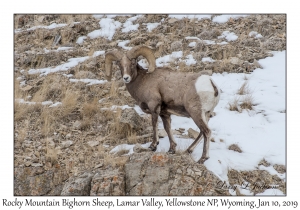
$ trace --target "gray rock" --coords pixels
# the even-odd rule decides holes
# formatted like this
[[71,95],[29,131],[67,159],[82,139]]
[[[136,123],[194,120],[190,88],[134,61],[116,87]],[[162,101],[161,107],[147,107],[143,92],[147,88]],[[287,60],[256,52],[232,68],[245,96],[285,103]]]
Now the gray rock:
[[172,24],[178,21],[178,19],[174,18],[172,18],[167,21],[169,22],[167,23]]
[[165,130],[163,129],[158,129],[158,136],[159,138],[163,138],[167,136],[168,136]]
[[231,57],[230,60],[231,63],[235,65],[242,65],[243,63],[243,61],[236,57]]
[[191,138],[196,139],[198,136],[199,134],[200,133],[191,128],[189,128],[188,131],[188,136]]
[[77,121],[74,122],[73,127],[76,129],[80,129],[82,124],[81,122],[77,120]]
[[124,173],[120,172],[116,169],[112,169],[108,170],[101,170],[96,173],[92,180],[91,184],[91,188],[90,195],[93,196],[118,196],[125,195],[125,180]]
[[71,144],[72,146],[74,142],[70,140],[68,140],[61,143],[62,148],[67,148],[71,146]]
[[51,170],[45,172],[45,170],[41,167],[27,167],[23,168],[15,168],[14,173],[14,195],[17,196],[27,196],[31,195],[35,196],[40,195],[46,195],[51,189],[52,182],[51,181],[53,178],[53,173],[55,173]]
[[52,138],[47,138],[46,142],[47,140],[47,146],[50,148],[54,148],[55,147],[55,143]]
[[133,149],[133,150],[135,153],[139,153],[149,151],[149,149],[147,148],[142,147],[140,144],[136,144]]
[[165,153],[143,153],[137,154],[135,153],[130,156],[130,160],[125,165],[126,186],[125,190],[127,195],[142,196],[140,195],[151,196],[157,195],[162,196],[176,196],[207,195],[230,195],[227,190],[221,192],[215,189],[215,187],[220,180],[220,179],[206,169],[204,165],[197,163],[187,155],[178,156],[176,155],[169,155]]
[[87,171],[77,177],[74,176],[69,178],[68,182],[65,184],[61,193],[62,196],[83,196],[90,195],[91,183],[93,177],[93,173]]
[[27,167],[31,166],[32,162],[30,161],[26,161],[25,164],[26,168]]
[[95,169],[103,167],[103,163],[101,163],[99,164],[94,167]]
[[87,142],[87,143],[90,147],[94,147],[99,145],[99,141],[96,141],[95,140],[91,141]]
[[134,109],[130,108],[122,110],[122,111],[120,119],[120,125],[123,130],[129,130],[134,131],[137,133],[142,130],[144,126],[143,119]]

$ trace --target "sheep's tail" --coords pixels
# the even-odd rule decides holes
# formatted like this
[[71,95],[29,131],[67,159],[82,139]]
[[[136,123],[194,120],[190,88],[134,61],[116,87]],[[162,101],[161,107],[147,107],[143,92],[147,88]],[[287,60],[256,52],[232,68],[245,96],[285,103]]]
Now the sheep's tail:
[[215,94],[213,95],[216,97],[217,97],[219,93],[218,90],[218,89],[211,79],[210,80],[212,85],[214,89]]

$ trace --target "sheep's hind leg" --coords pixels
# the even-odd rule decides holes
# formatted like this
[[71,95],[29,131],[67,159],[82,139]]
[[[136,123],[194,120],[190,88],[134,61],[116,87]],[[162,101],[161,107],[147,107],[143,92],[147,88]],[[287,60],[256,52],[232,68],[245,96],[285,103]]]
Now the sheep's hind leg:
[[[200,141],[201,143],[201,141],[203,137],[203,132],[200,131],[200,133],[193,143],[192,143],[186,151],[186,152],[191,154],[194,150],[196,146],[197,146]],[[211,112],[206,112],[206,122],[208,125],[208,122],[212,114]],[[214,115],[212,116],[215,116],[215,113],[213,113]]]
[[153,134],[153,140],[150,146],[149,147],[152,151],[156,151],[157,147],[158,143],[159,145],[158,138],[158,133],[157,124],[158,118],[158,114],[154,113],[152,113],[152,118]]
[[167,133],[169,138],[170,146],[168,153],[173,154],[175,153],[175,149],[177,145],[174,140],[174,138],[171,131],[171,119],[170,115],[160,115],[161,118],[163,122],[164,128]]
[[191,154],[192,153],[194,149],[202,139],[203,137],[203,132],[200,132],[200,133],[196,139],[194,141],[189,147],[186,151],[187,153]]
[[210,118],[210,112],[206,112],[205,115],[202,111],[202,118],[205,123],[204,135],[204,139],[203,152],[201,157],[198,163],[203,164],[209,157],[209,146],[211,138],[211,131],[208,126],[208,122]]
[[[190,114],[195,123],[199,128],[201,132],[198,137],[196,139],[190,147],[193,148],[195,147],[200,139],[200,137],[201,133],[203,134],[204,138],[203,152],[201,157],[199,161],[198,162],[202,164],[209,158],[209,144],[211,135],[211,131],[208,126],[207,121],[208,123],[209,118],[205,112],[196,110],[194,109],[189,110],[191,111]],[[199,140],[198,138],[199,136]]]

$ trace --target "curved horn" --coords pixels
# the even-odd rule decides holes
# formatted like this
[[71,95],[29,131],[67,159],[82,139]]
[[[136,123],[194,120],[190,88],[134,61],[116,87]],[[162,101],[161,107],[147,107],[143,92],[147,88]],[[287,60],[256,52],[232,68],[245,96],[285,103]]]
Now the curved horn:
[[130,59],[136,58],[141,55],[145,57],[147,60],[149,64],[148,73],[150,73],[154,71],[156,67],[156,64],[155,57],[152,51],[149,47],[143,46],[138,46],[134,47],[130,50],[127,53],[127,57]]
[[121,60],[122,56],[122,53],[116,50],[108,52],[105,55],[105,64],[106,76],[108,81],[111,81],[112,71],[112,61],[114,61]]

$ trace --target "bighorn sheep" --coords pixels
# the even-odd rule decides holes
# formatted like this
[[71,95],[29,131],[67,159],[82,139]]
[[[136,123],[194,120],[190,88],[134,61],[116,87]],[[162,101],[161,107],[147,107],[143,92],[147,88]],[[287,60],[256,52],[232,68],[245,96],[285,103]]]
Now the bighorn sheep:
[[[171,131],[171,114],[192,118],[201,131],[199,135],[187,150],[191,154],[201,139],[202,135],[204,136],[204,144],[202,156],[198,162],[202,163],[209,158],[209,144],[211,135],[211,131],[208,126],[208,122],[211,114],[219,101],[220,92],[216,85],[209,76],[199,73],[187,73],[172,71],[169,67],[157,68],[154,55],[150,48],[143,46],[136,46],[124,54],[116,50],[107,52],[105,56],[105,66],[107,78],[110,82],[112,73],[112,63],[114,60],[121,70],[122,76],[128,91],[137,102],[140,107],[144,112],[152,115],[152,122],[154,137],[152,142],[149,148],[155,151],[158,144],[158,134],[157,127],[158,115],[162,119],[164,127],[168,135],[170,143],[169,153],[175,153],[176,144]],[[148,71],[140,66],[136,61],[139,56],[145,57],[149,64]]]

